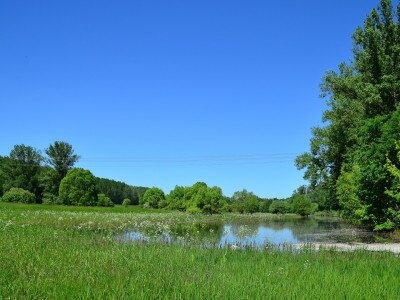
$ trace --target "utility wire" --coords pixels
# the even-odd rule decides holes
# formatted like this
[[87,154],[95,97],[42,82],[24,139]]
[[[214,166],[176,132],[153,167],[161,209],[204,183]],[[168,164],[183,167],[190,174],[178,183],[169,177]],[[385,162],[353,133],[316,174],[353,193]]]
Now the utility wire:
[[[144,157],[140,158],[136,157],[114,157],[97,158],[83,157],[79,162],[86,166],[95,167],[154,167],[159,166],[170,167],[193,166],[211,166],[234,165],[263,165],[292,162],[299,153],[274,153],[270,154],[235,155],[220,155],[198,156],[187,156],[165,157]],[[38,166],[35,164],[29,164],[9,161],[8,164],[11,165]]]

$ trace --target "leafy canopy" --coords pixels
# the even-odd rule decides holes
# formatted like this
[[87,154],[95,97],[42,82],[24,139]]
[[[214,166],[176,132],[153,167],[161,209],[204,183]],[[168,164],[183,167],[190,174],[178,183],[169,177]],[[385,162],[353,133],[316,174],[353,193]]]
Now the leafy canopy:
[[381,0],[379,7],[372,10],[361,27],[357,28],[353,36],[353,58],[350,63],[341,63],[337,71],[328,71],[321,84],[322,96],[329,108],[323,113],[324,126],[312,129],[313,136],[310,142],[310,151],[296,158],[297,168],[305,170],[304,178],[309,180],[312,193],[316,194],[319,206],[325,209],[342,209],[347,218],[357,223],[363,223],[380,230],[389,227],[382,224],[392,224],[392,229],[400,225],[392,210],[398,210],[390,195],[386,191],[391,189],[394,182],[389,170],[385,167],[387,156],[396,167],[400,163],[396,156],[396,141],[400,140],[399,116],[400,86],[400,3],[395,12],[391,0]]
[[59,196],[65,205],[70,205],[89,206],[93,206],[97,205],[98,201],[98,192],[96,184],[96,180],[90,171],[84,169],[78,168],[72,168],[66,175],[61,182],[59,190]]

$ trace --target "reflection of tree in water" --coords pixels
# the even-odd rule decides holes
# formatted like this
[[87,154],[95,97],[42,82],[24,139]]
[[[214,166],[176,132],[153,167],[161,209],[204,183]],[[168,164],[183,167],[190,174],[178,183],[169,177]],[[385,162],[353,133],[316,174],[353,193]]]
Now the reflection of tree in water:
[[370,234],[339,220],[331,219],[323,219],[306,218],[297,220],[290,223],[285,222],[289,229],[291,229],[294,236],[297,239],[301,242],[356,242],[354,241],[363,242],[369,241],[371,237]]
[[257,224],[233,224],[229,224],[230,232],[232,234],[239,240],[242,240],[247,238],[256,237],[258,233],[258,229],[259,225]]
[[202,223],[181,223],[175,224],[170,226],[169,233],[172,242],[177,242],[182,241],[188,242],[197,243],[218,244],[222,237],[224,233],[224,227],[222,222]]
[[[246,224],[246,227],[253,230],[253,232],[248,234],[249,237],[257,234],[258,233],[257,229],[261,226],[277,231],[290,230],[295,238],[301,242],[324,242],[349,241],[354,240],[355,236],[359,237],[359,232],[355,231],[354,227],[350,226],[347,224],[338,220],[332,219],[301,218],[303,219],[287,219],[259,221]],[[232,228],[232,233],[240,237],[240,229],[244,225],[239,221],[235,222],[231,222]]]
[[[258,239],[259,228],[262,227],[276,231],[291,231],[294,238],[300,242],[333,242],[370,241],[372,237],[370,233],[360,230],[337,219],[318,219],[314,218],[266,220],[253,218],[239,218],[203,217],[195,219],[191,218],[164,222],[144,222],[137,231],[148,237],[158,240],[181,244],[199,244],[211,246],[217,246],[224,239],[224,235],[228,236],[229,241],[236,240],[240,242]],[[229,230],[225,234],[224,230]]]

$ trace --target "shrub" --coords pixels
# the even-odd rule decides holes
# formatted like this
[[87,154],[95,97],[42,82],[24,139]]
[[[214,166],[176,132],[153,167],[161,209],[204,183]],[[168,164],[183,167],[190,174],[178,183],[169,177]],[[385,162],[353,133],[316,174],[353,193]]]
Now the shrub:
[[165,196],[164,192],[161,189],[154,187],[148,190],[147,190],[142,198],[140,203],[146,207],[159,208],[160,203],[164,201],[165,201]]
[[336,185],[336,192],[339,203],[342,209],[342,216],[349,221],[355,224],[360,224],[365,217],[363,205],[358,195],[360,177],[361,175],[361,171],[359,167],[355,164],[350,172],[343,172],[338,179]]
[[129,198],[125,198],[122,203],[123,206],[127,206],[131,205],[131,200]]
[[231,202],[231,207],[232,211],[242,213],[250,213],[250,214],[261,211],[260,210],[260,201],[261,199],[251,192],[248,192],[245,188],[244,190],[236,192],[234,194],[231,199],[232,203]]
[[167,200],[166,200],[169,209],[176,210],[184,211],[186,210],[185,199],[185,194],[188,189],[189,188],[181,186],[177,186],[166,196]]
[[59,190],[59,195],[65,205],[70,205],[89,206],[93,206],[97,205],[97,195],[96,180],[90,171],[79,168],[75,168],[70,170],[61,182]]
[[270,212],[269,211],[270,206],[272,202],[272,200],[266,199],[262,199],[261,201],[260,199],[259,206],[259,212],[266,213]]
[[114,204],[109,197],[108,197],[104,194],[98,194],[98,198],[97,205],[100,206],[106,207],[110,207],[114,206]]
[[34,194],[28,191],[21,188],[12,188],[4,194],[1,199],[2,201],[7,202],[11,202],[30,203],[35,203],[36,198]]
[[62,200],[57,196],[53,194],[49,193],[45,193],[43,196],[42,203],[44,204],[51,205],[55,205],[62,204]]
[[286,200],[274,200],[271,204],[269,208],[271,213],[278,214],[283,214],[291,212],[291,210],[289,202]]
[[292,200],[292,208],[293,212],[302,216],[307,216],[313,213],[313,208],[315,208],[315,206],[313,206],[311,201],[308,196],[304,195],[295,195]]
[[209,187],[206,191],[205,196],[200,203],[199,201],[196,207],[200,208],[203,213],[204,213],[210,214],[221,213],[227,210],[227,204],[222,192],[221,188],[217,187]]
[[259,210],[260,203],[260,199],[256,196],[254,195],[250,195],[252,196],[247,197],[244,202],[244,212],[252,214],[258,212]]

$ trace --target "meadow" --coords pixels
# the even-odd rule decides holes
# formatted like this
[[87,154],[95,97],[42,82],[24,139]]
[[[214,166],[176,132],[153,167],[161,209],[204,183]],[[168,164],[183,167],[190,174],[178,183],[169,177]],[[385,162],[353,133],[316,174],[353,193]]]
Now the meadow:
[[192,216],[187,214],[171,213],[158,214],[137,208],[128,208],[128,212],[123,213],[122,207],[97,210],[85,208],[46,207],[37,205],[1,204],[0,212],[0,298],[57,299],[63,298],[174,299],[267,299],[396,299],[400,293],[399,277],[400,271],[400,258],[394,254],[382,252],[374,253],[365,251],[341,252],[330,250],[314,251],[308,248],[297,252],[248,249],[214,248],[145,242],[122,242],[115,236],[134,225],[148,225],[155,230],[161,226],[165,227],[182,220],[189,222],[197,218],[219,218],[215,216]]

